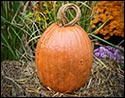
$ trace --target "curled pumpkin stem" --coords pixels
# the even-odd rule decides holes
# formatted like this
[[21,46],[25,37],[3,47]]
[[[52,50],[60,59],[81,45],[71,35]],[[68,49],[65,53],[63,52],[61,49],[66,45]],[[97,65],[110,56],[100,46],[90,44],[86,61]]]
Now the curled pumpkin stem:
[[[59,20],[58,24],[59,22],[59,26],[70,26],[76,24],[80,19],[81,15],[81,11],[78,6],[72,3],[67,3],[69,4],[66,4],[60,7],[60,8],[57,14],[57,17]],[[76,16],[72,21],[68,22],[68,20],[65,14],[65,12],[69,9],[74,9],[76,14]]]

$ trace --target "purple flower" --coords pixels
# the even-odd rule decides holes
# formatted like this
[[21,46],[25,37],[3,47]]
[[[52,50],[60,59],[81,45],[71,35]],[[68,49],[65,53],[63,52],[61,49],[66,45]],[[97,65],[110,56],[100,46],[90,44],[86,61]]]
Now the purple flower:
[[[106,58],[107,57],[113,60],[115,60],[119,63],[123,63],[122,64],[124,63],[124,58],[123,54],[121,54],[119,50],[110,46],[102,46],[94,50],[94,55],[98,57],[99,58]],[[124,50],[123,46],[122,49]]]
[[100,56],[100,53],[98,52],[93,53],[98,57]]

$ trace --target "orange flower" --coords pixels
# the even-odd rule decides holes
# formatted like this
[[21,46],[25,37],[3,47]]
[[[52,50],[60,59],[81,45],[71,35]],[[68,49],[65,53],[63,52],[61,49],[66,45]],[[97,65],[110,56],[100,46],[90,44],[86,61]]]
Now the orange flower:
[[[91,27],[93,30],[95,25],[98,26],[99,26],[100,23],[104,23],[106,20],[110,20],[106,25],[105,23],[105,27],[101,28],[101,30],[97,31],[96,34],[102,34],[104,37],[104,39],[109,39],[111,35],[112,36],[114,35],[124,37],[124,1],[102,1],[98,2],[96,6],[93,9],[92,14],[95,15],[93,20],[90,21]],[[94,14],[97,13],[96,15]]]
[[106,40],[108,40],[110,37],[110,35],[108,35],[103,38]]

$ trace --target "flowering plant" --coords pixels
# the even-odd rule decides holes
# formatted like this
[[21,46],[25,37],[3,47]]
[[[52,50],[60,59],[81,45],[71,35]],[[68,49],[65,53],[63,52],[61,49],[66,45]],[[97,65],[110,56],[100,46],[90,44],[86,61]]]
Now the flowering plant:
[[[94,50],[94,55],[97,57],[102,59],[107,58],[114,60],[118,63],[120,64],[124,64],[124,58],[123,53],[119,52],[121,51],[117,49],[110,46],[101,46],[97,48]],[[122,46],[122,48],[124,52],[124,48]]]
[[124,1],[98,1],[98,2],[94,8],[93,7],[92,13],[93,17],[90,22],[90,27],[92,30],[93,31],[97,28],[102,24],[103,24],[103,28],[102,26],[101,29],[97,30],[93,33],[102,35],[105,40],[107,40],[111,38],[109,37],[115,36],[119,36],[123,38],[124,38]]

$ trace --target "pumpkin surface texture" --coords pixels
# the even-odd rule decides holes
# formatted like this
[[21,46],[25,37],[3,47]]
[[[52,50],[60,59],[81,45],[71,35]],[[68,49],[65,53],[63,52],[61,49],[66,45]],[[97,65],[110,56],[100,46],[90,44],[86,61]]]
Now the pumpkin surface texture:
[[[72,23],[66,24],[66,20],[60,20],[65,17],[60,12],[57,16],[59,20],[59,23],[54,23],[49,26],[41,36],[37,44],[35,57],[37,69],[38,74],[39,78],[45,87],[48,87],[53,90],[57,92],[67,93],[70,92],[77,90],[84,85],[88,78],[89,77],[92,65],[93,57],[93,51],[92,47],[91,42],[87,34],[81,27],[76,24],[70,25],[75,21],[76,23],[76,20],[73,20]],[[66,11],[62,9],[67,7],[80,10],[77,6],[71,3],[72,4],[66,4],[59,9],[59,12]]]

